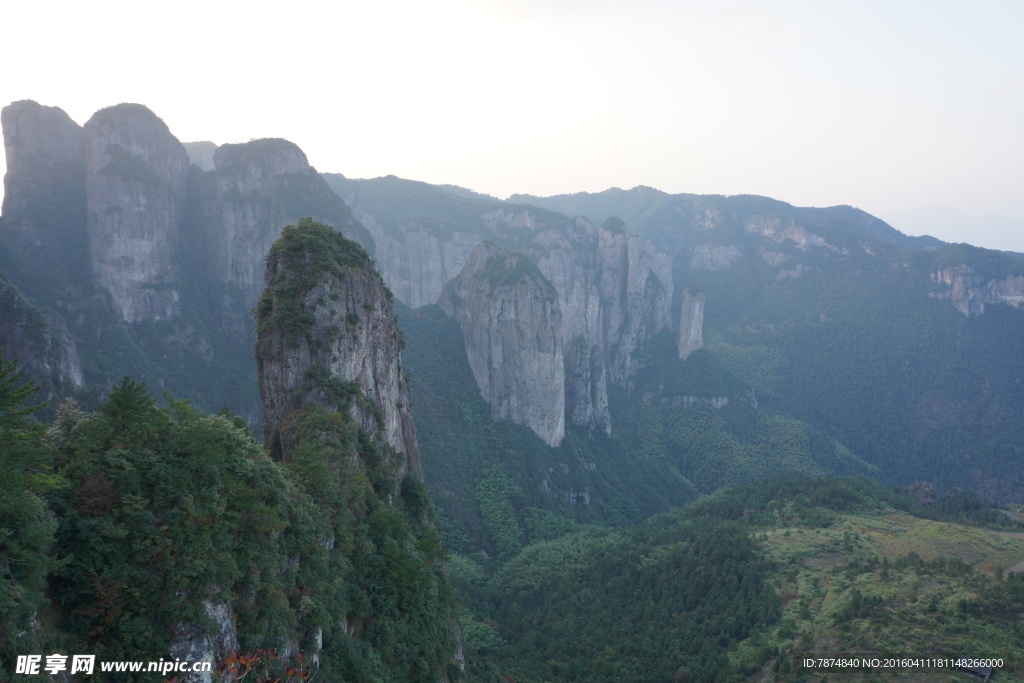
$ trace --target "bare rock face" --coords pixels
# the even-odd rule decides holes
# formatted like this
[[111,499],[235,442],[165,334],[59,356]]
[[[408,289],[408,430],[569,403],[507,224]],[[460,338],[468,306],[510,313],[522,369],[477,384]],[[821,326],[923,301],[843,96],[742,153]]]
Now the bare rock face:
[[98,111],[84,126],[87,174],[85,184],[88,208],[88,228],[93,278],[96,285],[110,291],[116,309],[124,321],[165,320],[178,313],[177,268],[176,250],[185,206],[189,161],[185,149],[157,116],[143,105],[121,104]]
[[[627,235],[621,221],[612,218],[599,228],[583,218],[573,220],[529,206],[503,205],[489,197],[459,195],[425,184],[388,177],[371,181],[350,181],[341,176],[329,175],[331,186],[352,205],[354,212],[369,229],[377,246],[377,261],[382,274],[398,298],[412,307],[437,302],[444,286],[470,262],[472,250],[482,241],[488,241],[531,259],[555,289],[561,313],[560,333],[564,362],[566,420],[572,424],[611,433],[612,426],[608,402],[608,382],[624,386],[636,370],[635,351],[653,335],[672,324],[671,305],[673,293],[671,257],[647,239]],[[467,348],[467,353],[485,359],[487,352]],[[500,402],[500,389],[488,394]],[[506,409],[491,407],[503,415]]]
[[671,257],[657,249],[651,242],[636,236],[631,236],[627,243],[626,289],[622,309],[625,315],[617,334],[609,342],[615,353],[612,364],[612,379],[622,386],[637,370],[634,352],[655,333],[672,326],[671,305],[673,289]]
[[693,247],[687,266],[692,270],[725,271],[733,269],[742,255],[738,247],[734,245],[719,245],[705,243]]
[[459,274],[479,240],[477,235],[460,232],[452,233],[446,240],[422,230],[414,230],[399,236],[386,232],[370,215],[360,218],[373,236],[378,249],[377,258],[382,268],[386,270],[389,286],[398,298],[412,308],[437,302],[445,284]]
[[261,139],[242,144],[228,144],[218,147],[213,154],[214,171],[203,175],[199,182],[201,214],[197,239],[202,243],[207,272],[218,282],[241,295],[245,311],[253,307],[263,288],[263,257],[281,234],[283,226],[293,224],[304,216],[332,225],[341,233],[371,248],[373,241],[362,226],[355,222],[348,207],[327,186],[298,146],[284,139]]
[[756,215],[748,218],[743,224],[746,232],[760,235],[775,243],[790,242],[800,249],[805,251],[811,247],[823,247],[828,244],[823,238],[800,225],[794,220],[784,220],[780,217]]
[[289,460],[296,412],[311,403],[318,403],[332,410],[347,410],[361,428],[404,456],[396,465],[399,482],[406,472],[422,473],[407,379],[401,361],[402,338],[389,293],[364,249],[329,228],[307,219],[287,229],[266,258],[266,289],[257,309],[258,328],[257,359],[259,385],[264,407],[264,421],[271,449],[280,459]]
[[446,313],[460,323],[471,369],[494,418],[508,419],[528,427],[551,446],[559,446],[565,434],[565,371],[561,332],[562,321],[556,290],[526,257],[485,242],[475,249],[459,276],[445,287],[439,303]]
[[702,333],[704,306],[706,297],[703,292],[695,292],[692,288],[687,288],[684,293],[681,308],[677,348],[679,360],[686,360],[695,351],[703,347],[703,337]]
[[[2,212],[4,219],[3,246],[12,265],[11,276],[34,293],[70,284],[79,286],[88,281],[88,267],[81,257],[87,252],[85,182],[85,146],[82,128],[59,108],[45,106],[26,100],[3,107],[1,117],[7,166]],[[36,267],[44,261],[55,266],[46,270]]]
[[683,303],[679,315],[679,340],[677,346],[680,361],[689,357],[691,353],[699,348],[703,348],[703,306],[706,298],[704,292],[695,292],[688,287],[683,294]]
[[1019,309],[1024,302],[1024,276],[1008,276],[1002,280],[986,279],[967,265],[961,264],[937,270],[930,275],[932,282],[947,287],[945,291],[937,293],[930,293],[932,297],[949,300],[956,309],[967,317],[984,315],[986,305],[1006,304]]
[[538,236],[547,250],[537,264],[540,270],[556,289],[562,314],[561,334],[565,360],[566,413],[568,421],[574,425],[598,428],[610,435],[612,427],[608,401],[607,355],[605,349],[604,307],[596,276],[598,257],[598,229],[586,219],[576,218],[570,234],[562,235],[553,232]]

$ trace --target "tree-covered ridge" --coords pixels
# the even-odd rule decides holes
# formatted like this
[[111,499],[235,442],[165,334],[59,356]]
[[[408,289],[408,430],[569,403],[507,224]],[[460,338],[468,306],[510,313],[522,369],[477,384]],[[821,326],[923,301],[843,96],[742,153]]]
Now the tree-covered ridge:
[[[435,681],[449,673],[455,651],[453,597],[443,572],[441,544],[431,523],[430,501],[420,481],[406,481],[401,499],[391,500],[395,487],[381,463],[380,446],[344,414],[307,410],[298,428],[301,439],[292,464],[274,463],[254,440],[241,419],[206,414],[179,400],[159,407],[144,385],[124,378],[95,413],[87,414],[68,402],[48,429],[26,422],[25,400],[34,388],[21,382],[11,363],[3,361],[0,386],[1,477],[0,560],[3,564],[0,678],[17,655],[33,650],[90,652],[105,660],[166,659],[200,634],[211,634],[248,652],[261,648],[311,652],[327,680]],[[217,609],[232,614],[229,626],[210,621]]]
[[[864,477],[833,479],[790,476],[720,491],[683,509],[623,529],[564,529],[549,540],[534,542],[497,566],[475,557],[455,557],[449,565],[467,608],[463,621],[471,673],[479,680],[499,680],[674,681],[825,680],[829,672],[800,671],[800,657],[860,653],[957,656],[970,652],[1003,657],[1009,665],[997,674],[1002,680],[1021,680],[1024,670],[1019,647],[1023,633],[1018,619],[1024,574],[1003,575],[1024,558],[1024,539],[1014,536],[1024,525],[991,503],[956,490],[940,496],[927,487],[892,490]],[[963,680],[953,671],[872,672],[873,680]]]
[[414,226],[439,236],[449,236],[455,232],[474,232],[480,229],[480,213],[502,207],[501,201],[481,195],[458,194],[446,188],[421,182],[406,180],[391,176],[361,181],[352,181],[339,174],[326,173],[322,175],[330,188],[359,211],[370,214],[389,236],[405,240],[405,230]]

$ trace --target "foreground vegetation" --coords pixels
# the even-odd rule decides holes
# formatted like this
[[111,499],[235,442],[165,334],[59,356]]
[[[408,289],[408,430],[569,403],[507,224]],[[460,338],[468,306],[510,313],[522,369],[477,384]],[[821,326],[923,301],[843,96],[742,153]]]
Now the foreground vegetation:
[[[202,413],[186,402],[170,399],[160,408],[144,386],[125,377],[92,415],[69,403],[63,405],[48,429],[30,422],[32,386],[23,382],[14,364],[0,357],[0,617],[0,680],[6,680],[17,655],[59,652],[93,653],[101,660],[158,660],[210,633],[246,653],[268,648],[317,653],[321,675],[331,679],[425,681],[446,675],[455,651],[453,596],[443,573],[441,543],[431,523],[428,495],[418,481],[406,482],[396,500],[396,482],[382,466],[382,449],[344,414],[311,409],[299,417],[296,457],[286,465],[271,460],[240,418]],[[231,613],[233,626],[216,622],[218,613]]]

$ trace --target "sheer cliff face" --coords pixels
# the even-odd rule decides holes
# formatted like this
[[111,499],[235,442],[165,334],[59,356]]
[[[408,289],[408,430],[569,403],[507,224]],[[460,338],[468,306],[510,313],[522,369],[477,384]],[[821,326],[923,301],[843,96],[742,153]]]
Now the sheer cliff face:
[[87,219],[93,277],[96,285],[110,291],[116,309],[124,320],[131,322],[168,319],[178,313],[177,268],[176,253],[184,210],[189,162],[184,148],[160,119],[142,105],[123,104],[98,111],[85,126]]
[[1024,276],[1008,276],[1001,280],[988,279],[977,273],[969,266],[963,264],[937,270],[930,275],[932,282],[945,286],[945,291],[929,294],[934,298],[948,299],[957,310],[968,317],[984,315],[986,305],[1005,304],[1018,308],[1024,303]]
[[370,216],[360,217],[373,236],[378,248],[377,259],[384,270],[386,264],[387,280],[389,287],[399,299],[411,307],[417,307],[437,302],[445,284],[457,276],[480,239],[478,235],[456,232],[444,239],[422,230],[415,230],[398,237],[388,233]]
[[326,185],[299,147],[283,139],[261,139],[242,144],[222,145],[213,154],[214,171],[203,175],[200,181],[201,226],[198,237],[205,244],[206,272],[221,283],[241,292],[246,311],[254,305],[263,287],[263,257],[281,234],[282,228],[304,216],[328,223],[350,238],[358,239],[368,248],[372,248],[372,240],[367,240],[365,229],[355,223],[348,208]]
[[538,239],[547,250],[537,263],[541,271],[551,282],[558,293],[562,316],[561,333],[565,350],[567,407],[570,422],[579,426],[598,427],[610,435],[612,426],[608,405],[608,381],[624,387],[636,368],[634,352],[653,335],[671,325],[672,274],[670,257],[642,238],[627,236],[621,229],[621,223],[612,221],[599,228],[579,217],[573,223],[571,231],[561,236],[539,234]]
[[[333,186],[346,197],[376,239],[380,271],[398,298],[413,307],[438,301],[443,286],[472,261],[473,248],[484,239],[520,253],[532,260],[555,289],[561,314],[559,333],[563,350],[565,417],[570,423],[611,433],[612,423],[608,405],[608,382],[624,386],[636,370],[635,351],[654,334],[671,325],[672,258],[648,240],[625,234],[621,221],[612,220],[600,228],[581,218],[573,220],[529,207],[496,207],[495,199],[454,196],[441,189],[393,178],[358,182],[332,176]],[[499,388],[484,390],[495,414],[508,415],[510,398]],[[467,354],[480,360],[491,352],[474,348],[467,337]],[[401,211],[415,196],[425,214]],[[486,372],[478,366],[478,382],[483,390]],[[445,305],[453,313],[459,306],[449,298]],[[518,418],[537,425],[536,416]],[[447,221],[438,218],[444,210]]]
[[[35,293],[55,284],[80,286],[88,280],[86,265],[81,262],[83,254],[87,252],[85,186],[85,148],[82,128],[59,108],[43,106],[31,101],[20,101],[3,108],[0,118],[2,124],[7,167],[2,211],[5,223],[3,241],[10,263],[22,286]],[[38,263],[52,264],[51,268],[39,268]]]
[[[404,456],[396,465],[398,475],[421,471],[407,379],[401,361],[402,338],[387,290],[362,247],[311,221],[300,221],[299,228],[288,228],[267,257],[265,275],[267,287],[258,307],[257,366],[269,445],[282,459],[289,460],[297,411],[317,403],[333,411],[346,410],[364,430]],[[310,234],[310,225],[319,227]]]
[[549,249],[539,261],[538,267],[557,290],[562,317],[561,334],[564,349],[565,365],[566,416],[570,424],[599,428],[607,434],[611,434],[611,418],[608,405],[607,362],[604,322],[606,311],[598,284],[598,229],[585,219],[576,219],[569,235],[558,235],[553,231],[543,240]]
[[677,340],[677,349],[679,360],[686,360],[693,352],[703,347],[703,324],[704,306],[706,297],[703,292],[697,292],[688,287],[683,295],[680,316],[680,321]]
[[560,445],[565,433],[565,369],[561,339],[561,316],[555,289],[525,256],[507,251],[489,243],[483,243],[475,249],[459,276],[446,286],[439,302],[446,314],[458,320],[464,338],[468,359],[478,385],[495,418],[509,420],[528,427],[551,446]]

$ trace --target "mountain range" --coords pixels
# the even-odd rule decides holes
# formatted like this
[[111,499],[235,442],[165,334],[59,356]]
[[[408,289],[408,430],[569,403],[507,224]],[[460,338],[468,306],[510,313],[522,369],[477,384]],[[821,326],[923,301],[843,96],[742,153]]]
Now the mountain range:
[[[586,527],[636,524],[715,492],[780,476],[866,475],[890,485],[966,489],[1003,502],[1024,502],[1024,260],[1018,255],[906,235],[854,207],[804,208],[766,197],[669,194],[648,188],[501,200],[460,188],[395,178],[354,179],[313,169],[301,149],[284,139],[263,139],[232,145],[181,143],[153,112],[135,103],[108,107],[80,127],[59,109],[23,100],[3,108],[2,123],[8,166],[0,228],[0,347],[19,360],[54,408],[67,395],[90,410],[104,401],[124,374],[210,409],[241,416],[282,462],[295,450],[292,391],[345,406],[362,431],[387,433],[390,447],[408,459],[400,468],[422,469],[445,546],[459,556],[509,562],[526,548]],[[337,288],[315,289],[302,306],[272,305],[275,244],[289,224],[325,223],[360,245],[375,266],[402,330],[359,337],[392,324],[379,317],[379,295],[340,302]],[[374,356],[386,336],[390,355],[403,357],[408,381]],[[275,398],[257,384],[270,368],[290,388]],[[767,597],[749,616],[753,625],[779,610]],[[271,318],[281,334],[272,341],[253,330]],[[459,582],[474,570],[454,567]],[[286,282],[276,293],[295,298]],[[480,610],[470,623],[486,627]]]

